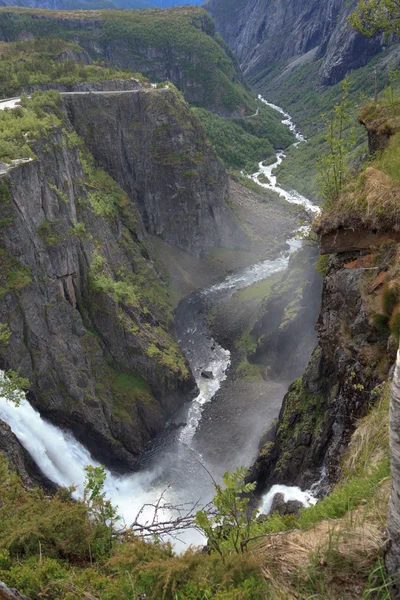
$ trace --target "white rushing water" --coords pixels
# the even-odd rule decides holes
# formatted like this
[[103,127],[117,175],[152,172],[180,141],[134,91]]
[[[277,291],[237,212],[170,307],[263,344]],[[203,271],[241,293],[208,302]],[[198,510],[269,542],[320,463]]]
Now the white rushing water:
[[274,498],[276,494],[282,494],[284,502],[294,501],[298,501],[302,503],[304,507],[308,507],[317,503],[317,499],[313,496],[311,491],[302,491],[300,487],[290,487],[283,485],[274,485],[269,491],[268,493],[263,496],[262,503],[260,509],[262,513],[267,514],[270,512]]
[[[295,190],[288,191],[278,186],[277,177],[273,174],[276,168],[282,163],[286,156],[283,151],[278,151],[276,157],[276,162],[266,166],[262,160],[259,164],[259,170],[249,177],[263,188],[268,189],[277,193],[287,201],[293,204],[297,204],[302,206],[312,213],[317,214],[320,212],[320,208]],[[278,112],[284,117],[282,121],[292,132],[298,141],[292,146],[297,147],[302,143],[306,141],[305,137],[297,131],[296,127],[292,120],[291,116],[280,107],[268,102],[260,94],[258,97],[260,101]]]
[[[199,394],[193,401],[182,408],[172,421],[176,426],[162,434],[144,461],[144,469],[138,473],[122,476],[107,471],[106,493],[127,525],[133,521],[144,504],[155,503],[168,486],[163,500],[172,504],[199,501],[204,504],[210,501],[214,493],[212,482],[202,466],[203,458],[192,446],[192,439],[198,428],[205,404],[211,401],[225,379],[230,362],[230,353],[211,338],[204,318],[204,307],[211,306],[220,300],[227,299],[238,290],[249,286],[287,268],[290,254],[301,246],[301,241],[294,238],[287,241],[288,250],[274,260],[267,260],[232,274],[224,279],[184,300],[178,308],[177,329],[181,346],[187,357],[199,389]],[[76,495],[81,497],[85,478],[85,466],[98,465],[84,446],[71,434],[45,421],[25,398],[18,406],[0,397],[0,419],[6,422],[42,471],[48,478],[59,485],[77,487]],[[278,192],[289,202],[302,205],[314,214],[320,209],[295,191],[287,192],[278,186],[273,170],[284,158],[284,154],[279,152],[275,163],[266,168],[260,164],[260,170],[251,177],[263,186]],[[273,493],[274,488],[263,498],[264,510],[277,491],[283,491],[285,498],[303,499],[303,503],[313,503],[312,496],[296,488],[280,488]],[[279,107],[270,104],[260,97],[260,99],[283,115],[283,121],[296,135],[297,145],[304,141],[304,137],[298,133],[289,115]],[[181,535],[178,550],[182,543],[201,544],[204,540],[196,530]],[[141,522],[151,521],[154,513],[150,506],[141,513]],[[0,108],[14,107],[18,98],[0,104]],[[262,174],[268,175],[270,184],[260,183],[257,178]],[[213,379],[203,379],[201,371],[212,371]],[[212,472],[215,465],[206,465]],[[167,517],[171,514],[166,510],[163,516]]]

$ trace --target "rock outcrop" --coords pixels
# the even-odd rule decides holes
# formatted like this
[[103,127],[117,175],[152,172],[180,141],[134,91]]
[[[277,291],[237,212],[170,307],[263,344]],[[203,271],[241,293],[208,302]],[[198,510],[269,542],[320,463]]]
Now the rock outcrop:
[[7,587],[4,583],[0,581],[0,600],[28,600],[30,599],[26,596],[18,592],[15,588],[11,588]]
[[224,0],[208,0],[205,6],[215,20],[217,29],[238,56],[245,74],[253,81],[258,89],[262,90],[264,81],[280,72],[288,65],[292,68],[311,62],[322,61],[319,71],[319,82],[324,85],[331,85],[338,82],[349,72],[366,64],[382,47],[382,41],[378,38],[369,39],[358,34],[347,24],[347,18],[357,4],[356,0],[310,0],[258,0],[251,2],[243,0],[232,5]]
[[392,595],[395,599],[400,597],[400,491],[400,432],[399,428],[400,416],[400,349],[397,355],[397,359],[391,392],[390,413],[390,441],[391,457],[392,489],[389,509],[388,526],[388,533],[389,541],[385,561],[388,572],[395,582],[398,593]]

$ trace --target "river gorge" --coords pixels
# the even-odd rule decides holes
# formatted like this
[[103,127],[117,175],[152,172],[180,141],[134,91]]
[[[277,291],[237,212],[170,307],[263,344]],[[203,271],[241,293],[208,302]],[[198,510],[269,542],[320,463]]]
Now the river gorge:
[[[181,300],[175,312],[175,325],[179,343],[194,375],[199,391],[195,399],[183,405],[167,424],[166,428],[140,457],[141,471],[128,475],[118,475],[108,470],[105,491],[128,527],[140,510],[140,522],[152,521],[154,514],[153,506],[162,495],[161,505],[206,504],[213,498],[214,488],[210,473],[219,480],[226,469],[241,465],[248,467],[256,455],[259,441],[265,429],[278,415],[289,381],[272,381],[266,384],[266,391],[242,409],[245,414],[230,414],[229,400],[218,400],[204,440],[200,425],[205,406],[212,401],[215,395],[230,375],[231,354],[214,338],[207,321],[207,316],[215,305],[224,303],[240,290],[265,280],[287,269],[291,254],[302,246],[301,235],[307,227],[299,227],[298,233],[286,241],[286,249],[273,259],[263,261],[235,272]],[[77,497],[82,494],[86,466],[100,464],[91,457],[90,453],[71,433],[48,422],[24,399],[18,407],[2,398],[0,402],[0,418],[7,423],[46,477],[58,485],[75,486]],[[277,193],[290,203],[301,205],[311,215],[318,214],[319,208],[295,191],[289,192],[279,187],[273,172],[286,156],[279,150],[274,164],[266,166],[260,163],[258,172],[250,177],[261,185]],[[297,137],[296,146],[306,141],[296,129],[289,115],[279,107],[270,104],[260,97],[260,101],[269,105],[284,117],[283,121]],[[189,543],[203,543],[203,539],[197,531],[183,532],[175,541],[177,548]],[[217,442],[223,428],[223,454],[217,452],[218,460],[209,457],[209,436]],[[290,498],[300,499],[306,504],[313,499],[298,488],[281,488],[277,491],[288,493]],[[249,442],[243,446],[237,444],[236,430]],[[14,106],[16,100],[2,103],[0,107]],[[165,509],[165,518],[171,516],[170,510]],[[266,507],[270,505],[270,496],[266,496]]]

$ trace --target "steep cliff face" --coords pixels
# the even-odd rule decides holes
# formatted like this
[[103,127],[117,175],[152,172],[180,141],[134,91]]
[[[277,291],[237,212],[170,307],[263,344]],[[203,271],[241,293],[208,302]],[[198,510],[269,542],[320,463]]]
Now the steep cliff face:
[[187,6],[163,10],[133,11],[59,12],[40,10],[19,12],[10,8],[1,8],[0,13],[0,40],[10,42],[35,38],[61,38],[76,42],[92,59],[141,73],[153,81],[171,81],[182,91],[188,101],[223,115],[239,115],[254,111],[254,101],[245,85],[235,57],[220,37],[216,35],[214,23],[205,10]]
[[72,129],[56,127],[47,139],[43,138],[35,146],[37,159],[11,168],[3,168],[0,191],[1,201],[0,259],[1,263],[0,304],[0,322],[7,324],[11,333],[9,344],[2,357],[2,367],[18,370],[31,382],[32,402],[49,419],[72,429],[98,458],[110,464],[135,466],[137,455],[151,438],[163,428],[166,420],[195,389],[194,381],[175,341],[166,288],[151,258],[151,246],[146,242],[144,229],[134,204],[106,173],[98,169],[92,157]]
[[217,29],[239,57],[244,73],[253,81],[257,88],[262,89],[265,81],[277,75],[290,63],[290,69],[310,62],[322,60],[319,72],[319,81],[324,85],[331,85],[338,82],[350,71],[367,63],[373,55],[381,49],[381,40],[362,37],[353,31],[347,23],[347,18],[357,4],[356,0],[349,2],[342,0],[265,0],[230,2],[223,0],[208,0],[205,6],[215,20]]
[[226,204],[229,192],[228,180],[225,170],[206,141],[202,127],[177,90],[165,88],[157,90],[143,90],[133,94],[101,95],[73,95],[64,97],[69,117],[75,129],[85,141],[97,161],[120,185],[139,208],[145,228],[149,232],[182,249],[198,255],[217,247],[234,248],[247,246],[247,239],[234,215]]
[[[359,418],[366,414],[388,372],[390,360],[387,348],[387,335],[373,327],[370,320],[368,306],[378,293],[378,287],[370,288],[371,278],[359,253],[342,253],[330,258],[324,282],[321,310],[317,325],[318,344],[302,378],[296,380],[290,387],[284,399],[276,428],[265,436],[260,454],[252,470],[250,477],[257,482],[260,493],[275,482],[308,487],[317,480],[322,468],[326,476],[325,481],[328,485],[337,481],[341,473],[341,457]],[[375,274],[387,268],[381,256],[382,263],[377,268]]]

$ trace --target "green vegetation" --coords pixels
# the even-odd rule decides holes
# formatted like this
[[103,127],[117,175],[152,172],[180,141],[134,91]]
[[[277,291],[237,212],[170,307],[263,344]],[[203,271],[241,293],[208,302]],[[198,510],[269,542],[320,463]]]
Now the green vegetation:
[[[257,511],[249,511],[247,494],[252,491],[253,485],[243,483],[244,469],[224,474],[223,484],[215,483],[214,512],[198,511],[196,521],[208,538],[209,555],[190,549],[177,557],[169,545],[159,541],[147,543],[128,529],[120,537],[117,511],[107,500],[103,490],[105,475],[104,468],[88,467],[83,500],[72,501],[71,490],[62,489],[52,498],[37,490],[25,490],[17,476],[8,471],[6,461],[0,457],[0,579],[36,600],[46,595],[49,600],[80,600],[84,597],[100,597],[105,600],[138,599],[145,593],[147,598],[171,600],[269,600],[322,598],[332,600],[357,597],[354,592],[360,590],[363,598],[384,598],[370,594],[379,587],[386,590],[391,586],[382,569],[381,519],[387,514],[388,452],[388,385],[381,389],[382,399],[359,424],[343,461],[344,479],[331,494],[315,506],[302,510],[299,517],[274,514],[265,519],[257,519]],[[345,577],[348,596],[337,595]],[[131,384],[123,376],[117,385]]]
[[41,138],[45,138],[53,131],[55,126],[60,126],[59,108],[61,101],[59,93],[54,91],[47,92],[35,92],[31,99],[21,98],[21,108],[11,110],[7,109],[0,111],[0,161],[10,164],[13,160],[28,159],[34,159],[36,156],[31,144]]
[[399,34],[400,30],[400,6],[397,0],[360,0],[354,13],[350,16],[349,21],[353,27],[354,27],[361,33],[368,36],[372,36],[378,33],[383,33],[388,35],[393,34]]
[[364,228],[376,231],[387,231],[398,230],[399,214],[400,180],[399,160],[400,152],[400,103],[396,95],[394,99],[382,98],[377,103],[369,104],[361,111],[360,117],[367,127],[381,143],[384,149],[379,151],[365,163],[359,172],[350,177],[341,194],[329,208],[318,219],[315,225],[317,231],[321,233],[330,231],[340,227]]
[[349,86],[347,80],[344,80],[342,87],[342,97],[340,102],[334,106],[332,117],[326,122],[326,140],[329,150],[326,154],[322,154],[317,160],[318,177],[317,182],[321,196],[324,202],[324,207],[329,208],[338,199],[349,176],[348,155],[353,145],[352,138],[348,130],[348,125],[351,118],[350,112],[352,108],[352,104],[349,100],[348,95]]
[[207,137],[220,157],[228,168],[243,170],[251,174],[258,170],[258,164],[263,160],[275,160],[275,149],[285,148],[294,142],[294,137],[286,126],[282,124],[277,113],[268,107],[259,106],[259,115],[247,118],[235,119],[221,117],[204,109],[195,109],[195,113],[204,127]]
[[100,597],[104,600],[137,599],[145,593],[147,598],[171,600],[205,600],[210,597],[219,600],[263,600],[265,596],[265,585],[255,557],[249,556],[222,557],[198,553],[190,550],[181,556],[175,556],[168,544],[145,542],[128,531],[120,539],[116,534],[116,512],[106,499],[103,492],[104,472],[101,468],[89,468],[83,501],[73,501],[69,490],[62,489],[52,498],[37,490],[27,491],[16,476],[9,473],[5,460],[0,459],[0,485],[2,501],[0,507],[0,579],[17,588],[34,600],[39,600],[45,593],[48,600],[80,600],[84,597]]
[[31,271],[29,267],[21,265],[18,261],[9,255],[5,249],[0,246],[0,300],[6,293],[18,293],[19,290],[32,283]]
[[37,233],[46,246],[52,246],[56,245],[59,241],[59,237],[57,233],[57,224],[46,220],[41,223],[41,224],[37,230]]
[[57,84],[65,86],[71,86],[81,82],[94,82],[117,78],[124,79],[135,77],[143,80],[142,76],[131,72],[130,70],[116,69],[99,64],[86,65],[82,62],[84,55],[82,48],[78,44],[66,40],[49,38],[38,38],[33,40],[5,43],[0,43],[0,99],[14,96],[25,89],[48,84]]

